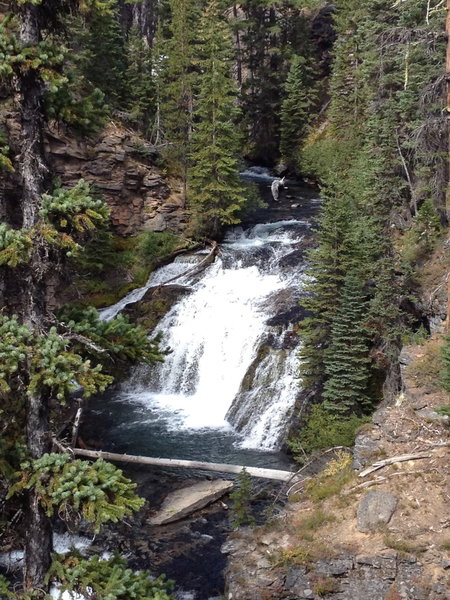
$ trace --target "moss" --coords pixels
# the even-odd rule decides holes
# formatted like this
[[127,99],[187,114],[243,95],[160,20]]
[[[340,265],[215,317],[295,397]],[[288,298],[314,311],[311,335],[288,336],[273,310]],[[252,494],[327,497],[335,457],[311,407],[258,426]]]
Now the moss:
[[186,240],[168,232],[159,233],[151,232],[144,232],[134,237],[121,237],[108,232],[100,232],[95,239],[88,242],[82,254],[74,260],[74,269],[77,274],[73,288],[82,298],[82,303],[92,305],[99,308],[114,304],[131,291],[145,285],[151,272],[161,264],[165,263],[173,253],[186,246]]
[[249,367],[242,381],[240,389],[241,392],[245,392],[251,390],[252,388],[256,372],[257,369],[260,363],[266,358],[270,351],[270,346],[267,344],[262,344],[258,350],[257,355]]

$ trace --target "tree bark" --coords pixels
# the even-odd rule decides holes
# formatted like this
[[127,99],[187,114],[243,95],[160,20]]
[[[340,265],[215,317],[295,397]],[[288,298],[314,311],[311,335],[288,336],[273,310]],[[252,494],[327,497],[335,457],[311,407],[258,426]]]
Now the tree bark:
[[[44,84],[38,72],[32,68],[18,76],[18,86],[21,121],[21,132],[19,165],[21,180],[21,200],[22,228],[31,229],[38,221],[42,195],[48,173],[45,157],[42,131],[44,120],[43,100]],[[27,531],[25,554],[24,586],[26,591],[40,591],[43,598],[47,587],[44,582],[51,561],[52,539],[51,523],[40,504],[38,494],[31,490],[28,494]],[[48,269],[48,260],[43,249],[38,246],[33,248],[31,260],[22,270],[20,275],[21,301],[21,314],[24,322],[34,331],[41,331],[46,310],[46,295],[45,274]],[[26,424],[27,446],[31,458],[37,459],[50,450],[49,415],[47,398],[33,395],[27,398],[27,420]],[[41,38],[39,15],[40,7],[27,2],[21,7],[19,39],[22,47],[37,45]]]

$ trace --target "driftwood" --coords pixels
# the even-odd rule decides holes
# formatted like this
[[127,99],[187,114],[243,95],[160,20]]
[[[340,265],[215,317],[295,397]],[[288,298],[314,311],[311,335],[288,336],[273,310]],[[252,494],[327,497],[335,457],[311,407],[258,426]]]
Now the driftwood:
[[95,459],[101,458],[112,461],[151,465],[156,466],[180,468],[187,468],[218,472],[221,473],[232,473],[237,474],[241,473],[244,468],[248,474],[254,477],[283,481],[287,481],[292,477],[293,473],[289,471],[251,467],[219,463],[214,463],[176,459],[158,458],[113,453],[101,451],[95,451],[78,448],[73,448],[73,454]]
[[415,460],[429,458],[432,456],[429,454],[422,453],[420,454],[412,454],[402,455],[376,462],[372,465],[359,473],[358,477],[364,477],[382,468],[391,464],[412,460]]
[[348,495],[355,491],[359,489],[365,488],[374,485],[382,483],[393,477],[403,476],[414,475],[421,473],[420,471],[400,471],[402,472],[398,472],[385,476],[379,476],[375,479],[357,485],[343,492],[344,495]]

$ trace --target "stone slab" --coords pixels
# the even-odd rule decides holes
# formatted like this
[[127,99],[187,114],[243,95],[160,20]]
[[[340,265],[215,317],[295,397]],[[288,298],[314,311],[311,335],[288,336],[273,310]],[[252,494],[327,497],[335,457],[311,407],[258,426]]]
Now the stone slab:
[[188,487],[183,488],[172,493],[167,496],[159,512],[148,520],[148,523],[152,525],[161,525],[173,522],[182,519],[200,509],[215,501],[233,489],[233,482],[224,480],[215,480],[213,481],[203,481]]

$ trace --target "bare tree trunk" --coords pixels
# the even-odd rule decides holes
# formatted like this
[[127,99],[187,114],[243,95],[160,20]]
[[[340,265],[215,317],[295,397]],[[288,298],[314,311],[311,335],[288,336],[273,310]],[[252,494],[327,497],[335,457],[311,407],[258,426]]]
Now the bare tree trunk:
[[[20,76],[18,82],[21,119],[21,150],[19,159],[22,193],[21,203],[22,227],[29,229],[35,225],[39,217],[42,195],[48,171],[45,162],[42,129],[44,120],[43,103],[43,83],[37,71],[30,69]],[[40,504],[38,494],[30,490],[28,497],[28,518],[25,554],[24,586],[27,591],[37,591],[44,595],[47,587],[44,582],[50,563],[52,544],[51,524]],[[34,330],[41,330],[45,309],[46,294],[45,286],[46,258],[41,248],[35,246],[31,259],[22,271],[20,284],[22,305],[21,312],[24,321]],[[31,457],[37,459],[50,450],[48,399],[32,395],[27,399],[27,418],[26,429],[28,450]],[[40,40],[39,15],[40,7],[27,2],[22,7],[20,17],[20,42],[22,46],[36,45]]]

